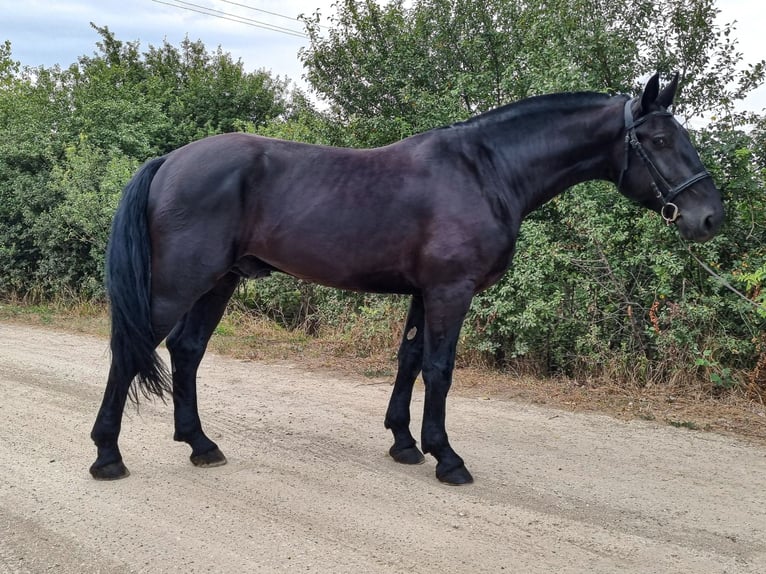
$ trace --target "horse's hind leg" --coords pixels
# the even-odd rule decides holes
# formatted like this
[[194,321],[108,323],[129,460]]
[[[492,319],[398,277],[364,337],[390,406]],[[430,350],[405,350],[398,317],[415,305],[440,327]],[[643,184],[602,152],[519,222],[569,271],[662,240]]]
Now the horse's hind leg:
[[[89,469],[92,476],[98,480],[113,480],[126,477],[130,474],[123,462],[118,443],[123,413],[132,382],[139,372],[124,356],[127,352],[122,346],[112,344],[112,357],[106,387],[98,413],[91,433],[91,437],[97,448],[97,459]],[[154,349],[165,336],[166,332],[157,333],[152,343]],[[113,333],[112,343],[120,336]],[[157,369],[162,368],[158,358]]]
[[419,464],[424,462],[424,456],[416,446],[416,442],[410,431],[410,405],[414,383],[422,367],[424,332],[424,308],[422,296],[414,295],[411,301],[403,336],[398,353],[398,369],[396,378],[385,419],[385,426],[392,431],[394,438],[394,444],[388,452],[395,461],[406,464]]
[[121,428],[122,415],[127,398],[130,385],[136,373],[129,373],[121,372],[117,362],[113,359],[111,364],[105,392],[102,401],[91,435],[97,449],[97,458],[90,468],[91,475],[98,480],[113,480],[126,477],[130,474],[123,462],[118,445],[118,438]]
[[239,281],[239,275],[231,273],[223,277],[214,288],[201,297],[174,328],[167,339],[166,344],[171,357],[175,429],[174,440],[188,443],[192,449],[190,459],[195,466],[208,467],[226,464],[226,458],[213,441],[209,439],[203,431],[198,412],[196,384],[197,370],[204,354],[209,340],[224,312],[227,304]]
[[[123,462],[118,445],[122,416],[132,382],[139,370],[134,364],[138,358],[131,357],[130,342],[143,336],[143,342],[153,349],[167,336],[173,326],[184,323],[181,319],[193,298],[190,293],[178,295],[177,289],[174,296],[162,298],[152,295],[151,336],[147,333],[125,333],[124,324],[119,323],[116,332],[113,324],[112,345],[112,359],[105,392],[91,435],[97,447],[97,459],[90,468],[91,475],[98,480],[111,480],[126,477],[129,473]],[[199,352],[201,357],[208,339],[217,322],[230,295],[236,285],[236,276],[226,276],[226,280],[232,282],[226,295],[216,289],[228,284],[224,279],[210,292],[198,301],[197,306],[206,298],[212,301],[211,308],[215,308],[218,300],[223,299],[215,319],[210,327]],[[181,344],[180,361],[181,373],[187,372],[185,357],[186,344]],[[196,393],[194,389],[194,375],[199,358],[192,369],[192,404],[196,405]],[[184,407],[188,401],[189,394],[181,391],[182,403],[181,412],[185,412]],[[174,396],[176,393],[178,376],[173,375]],[[191,325],[197,324],[193,310],[186,313],[192,316]],[[190,332],[202,332],[202,328],[190,328]],[[155,357],[158,369],[160,369],[159,359]]]

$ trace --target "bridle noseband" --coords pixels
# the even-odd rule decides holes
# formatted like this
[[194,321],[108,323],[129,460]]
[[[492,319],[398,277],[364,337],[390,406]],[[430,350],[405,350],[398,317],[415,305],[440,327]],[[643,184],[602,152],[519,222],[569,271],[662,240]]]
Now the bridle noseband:
[[638,98],[627,100],[624,107],[624,119],[626,132],[625,139],[625,157],[623,167],[616,187],[621,188],[623,178],[629,167],[630,153],[631,147],[642,161],[652,177],[652,188],[663,205],[660,214],[668,224],[675,222],[680,215],[679,207],[673,202],[677,196],[687,188],[704,179],[712,177],[710,173],[702,167],[701,170],[678,185],[674,186],[670,184],[660,172],[643,147],[636,134],[636,128],[652,116],[672,116],[673,114],[665,110],[653,111],[634,121],[632,110],[632,105]]

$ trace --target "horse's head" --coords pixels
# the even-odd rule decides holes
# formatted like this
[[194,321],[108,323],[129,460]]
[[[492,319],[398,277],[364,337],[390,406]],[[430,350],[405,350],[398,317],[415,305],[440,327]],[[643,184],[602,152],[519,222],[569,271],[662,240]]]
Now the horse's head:
[[659,75],[655,74],[648,82],[641,96],[626,102],[624,109],[624,143],[620,153],[618,188],[624,195],[661,214],[668,223],[675,223],[683,238],[700,242],[709,240],[716,234],[723,220],[723,209],[720,194],[710,175],[705,169],[685,130],[668,110],[674,99],[678,82],[678,74],[663,90],[659,90]]

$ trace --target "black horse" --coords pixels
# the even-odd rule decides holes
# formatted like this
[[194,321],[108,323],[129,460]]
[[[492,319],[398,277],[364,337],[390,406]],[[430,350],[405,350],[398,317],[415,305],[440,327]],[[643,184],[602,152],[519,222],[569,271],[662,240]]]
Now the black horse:
[[[197,408],[196,373],[210,337],[241,277],[263,277],[275,271],[341,289],[411,295],[411,303],[398,356],[398,371],[384,423],[395,438],[389,454],[398,462],[414,465],[425,460],[410,430],[410,402],[415,378],[422,371],[426,391],[420,447],[437,459],[436,476],[445,483],[462,484],[473,481],[461,457],[451,448],[445,428],[446,397],[451,384],[457,338],[473,296],[496,282],[510,266],[521,221],[533,210],[576,183],[597,179],[614,182],[622,194],[661,214],[686,239],[703,242],[714,236],[724,219],[720,195],[683,128],[667,110],[676,94],[677,75],[662,91],[656,74],[637,98],[590,93],[555,94],[527,99],[443,128],[432,130],[382,148],[361,150],[315,146],[242,134],[220,135],[200,140],[145,164],[126,187],[113,224],[107,256],[107,286],[112,308],[111,367],[103,400],[91,435],[99,453],[89,472],[97,479],[117,479],[128,475],[117,444],[126,397],[172,392],[176,440],[189,443],[194,466],[224,465],[225,456],[203,431]],[[154,350],[164,338],[171,357],[172,375],[168,373]]]

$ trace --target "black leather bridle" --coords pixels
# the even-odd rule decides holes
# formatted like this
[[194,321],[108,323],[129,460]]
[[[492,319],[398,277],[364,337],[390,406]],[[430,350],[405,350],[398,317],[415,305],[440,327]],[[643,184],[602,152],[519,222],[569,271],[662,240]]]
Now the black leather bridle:
[[664,220],[669,224],[677,220],[680,215],[679,207],[673,202],[680,193],[701,180],[712,177],[710,173],[702,166],[698,172],[681,183],[675,186],[669,183],[666,178],[662,175],[638,139],[636,132],[636,128],[652,116],[672,116],[673,114],[665,110],[653,111],[634,121],[632,110],[632,105],[638,98],[627,100],[624,107],[624,119],[626,132],[625,141],[625,157],[623,167],[619,177],[617,188],[621,189],[623,178],[629,167],[630,155],[630,150],[633,149],[642,161],[652,177],[652,188],[663,205],[660,213]]

